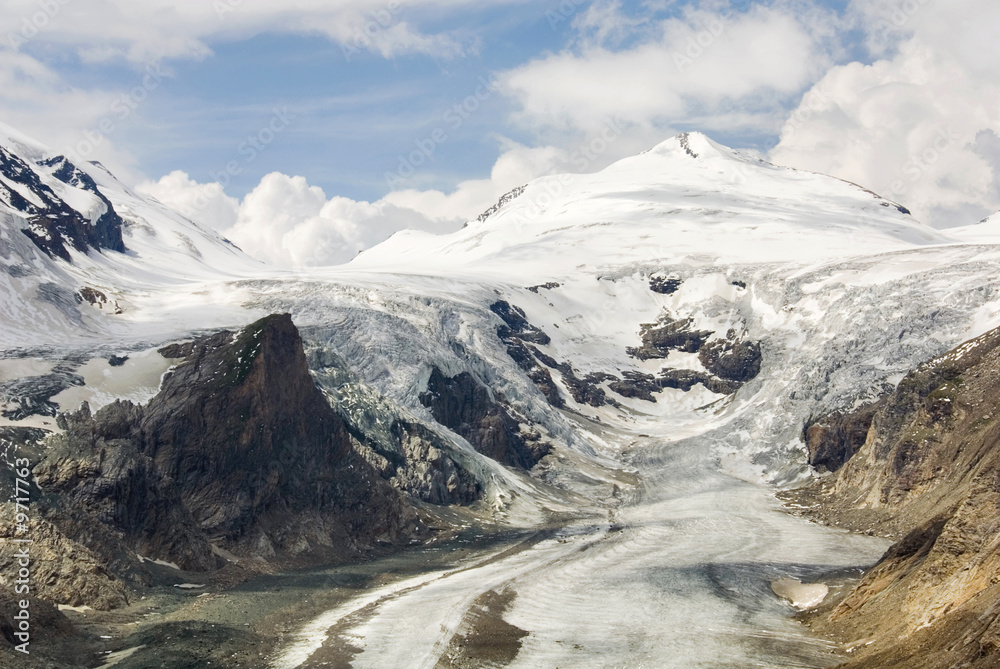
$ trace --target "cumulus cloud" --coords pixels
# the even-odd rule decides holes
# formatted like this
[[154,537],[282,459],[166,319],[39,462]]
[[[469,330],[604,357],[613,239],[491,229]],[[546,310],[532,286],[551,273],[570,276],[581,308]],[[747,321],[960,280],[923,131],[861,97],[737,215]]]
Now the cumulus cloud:
[[375,202],[357,201],[340,196],[329,197],[321,188],[309,184],[304,177],[270,173],[241,202],[227,195],[219,183],[198,183],[183,172],[175,171],[154,182],[141,183],[136,190],[156,199],[196,222],[216,230],[254,257],[275,265],[293,267],[342,264],[402,229],[416,229],[438,234],[456,231],[467,221],[476,217],[508,191],[539,176],[566,170],[574,158],[572,153],[553,147],[527,147],[506,141],[505,148],[488,178],[464,181],[450,192],[411,189],[395,191]]
[[[774,111],[783,99],[793,97],[818,77],[829,63],[819,19],[809,12],[806,20],[780,8],[754,5],[744,12],[728,10],[711,11],[689,6],[681,16],[639,25],[622,18],[618,4],[605,4],[580,16],[575,23],[582,36],[575,48],[542,57],[502,74],[501,81],[505,91],[520,107],[515,119],[527,127],[590,130],[612,116],[639,127],[652,127],[663,130],[698,119],[703,130],[724,125],[727,131],[765,128],[774,124]],[[640,36],[637,42],[622,48],[616,46],[624,30]],[[735,120],[743,127],[732,127]]]
[[1000,6],[989,0],[959,0],[945,4],[914,0],[907,2],[855,1],[851,7],[867,28],[869,47],[884,57],[867,66],[856,62],[831,69],[805,96],[785,124],[770,158],[780,163],[831,174],[865,185],[908,206],[918,218],[939,227],[969,224],[1000,208],[1000,51],[993,30],[1000,20]]
[[[141,117],[146,98],[156,98],[159,82],[171,76],[166,63],[180,59],[199,60],[213,55],[212,44],[245,40],[261,34],[321,35],[340,46],[347,61],[367,52],[388,58],[408,54],[428,54],[445,59],[465,54],[470,36],[459,37],[446,30],[423,30],[419,24],[432,8],[438,18],[444,11],[455,13],[488,5],[516,4],[525,0],[453,0],[442,10],[439,0],[298,0],[293,6],[266,0],[96,0],[85,2],[63,0],[7,0],[0,4],[0,71],[0,118],[57,150],[74,153],[75,160],[99,160],[124,180],[134,183],[141,179],[134,158],[115,144],[117,128]],[[84,66],[125,63],[134,69],[133,79],[115,88],[75,85],[59,74],[74,55]],[[156,87],[144,86],[150,68],[157,72]],[[129,97],[137,91],[140,100]]]

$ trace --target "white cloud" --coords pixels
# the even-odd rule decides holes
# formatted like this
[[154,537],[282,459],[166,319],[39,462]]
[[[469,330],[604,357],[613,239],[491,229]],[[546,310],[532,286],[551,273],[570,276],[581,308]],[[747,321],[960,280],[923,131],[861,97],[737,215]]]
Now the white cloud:
[[[417,52],[444,59],[462,55],[469,47],[450,32],[427,33],[415,25],[431,8],[441,14],[440,0],[298,0],[293,5],[267,0],[8,0],[0,4],[0,68],[0,120],[79,160],[99,160],[125,181],[134,183],[142,179],[132,155],[114,145],[117,129],[141,119],[146,98],[156,99],[155,87],[142,89],[151,68],[160,74],[156,84],[171,76],[163,61],[206,58],[212,54],[211,44],[244,40],[263,33],[325,36],[342,47],[346,61],[366,52],[388,58]],[[58,73],[74,53],[84,65],[127,62],[134,70],[134,78],[116,88],[75,86]],[[447,12],[500,4],[517,4],[525,0],[452,0],[444,4]],[[141,100],[129,97],[138,89]]]
[[[688,8],[683,16],[658,22],[651,35],[626,48],[617,50],[603,45],[603,41],[616,37],[623,28],[635,28],[622,19],[614,19],[617,5],[602,5],[600,12],[589,12],[578,19],[577,26],[583,33],[579,47],[540,58],[505,73],[501,78],[505,91],[521,105],[515,120],[531,128],[580,129],[587,131],[615,116],[636,126],[660,128],[661,136],[672,127],[698,118],[703,128],[711,131],[715,114],[731,122],[733,108],[745,110],[744,123],[756,130],[772,125],[774,108],[781,99],[795,95],[822,73],[829,60],[820,45],[824,38],[813,29],[820,24],[811,14],[807,22],[779,9],[755,5],[745,13]],[[598,29],[599,24],[610,26],[607,30]]]
[[833,68],[807,93],[782,130],[780,143],[771,152],[772,161],[827,173],[863,184],[908,206],[918,218],[939,227],[968,224],[1000,208],[1000,170],[997,136],[1000,132],[1000,48],[994,38],[994,28],[1000,21],[1000,7],[989,0],[957,0],[949,4],[913,1],[904,3],[854,2],[853,10],[866,19],[873,48],[881,49],[887,57],[870,65],[855,63]]
[[[461,56],[465,47],[450,34],[424,34],[410,22],[421,10],[442,4],[433,0],[298,0],[293,6],[269,0],[123,0],[7,0],[0,11],[4,25],[13,26],[7,41],[16,45],[36,39],[73,48],[87,61],[122,59],[141,64],[164,59],[186,58],[201,59],[212,53],[210,43],[219,39],[243,39],[262,33],[316,34],[325,36],[351,49],[374,52],[387,57],[409,53],[427,53],[438,57]],[[459,0],[447,3],[451,9],[482,6],[483,2]],[[522,0],[493,0],[487,4],[512,4]]]
[[328,197],[321,188],[309,185],[306,178],[275,173],[267,175],[241,202],[226,195],[219,183],[198,183],[182,172],[175,171],[154,182],[141,183],[136,190],[158,200],[199,223],[217,230],[253,257],[275,265],[293,267],[341,264],[349,261],[359,252],[377,244],[402,229],[415,229],[440,234],[454,231],[483,212],[505,193],[537,177],[573,169],[581,154],[552,147],[527,147],[507,141],[488,179],[462,181],[452,192],[409,190],[394,191],[373,203],[341,197]]
[[86,160],[99,160],[124,180],[129,180],[136,175],[135,161],[129,154],[114,147],[109,138],[112,133],[101,133],[99,129],[101,121],[106,119],[116,124],[122,121],[120,114],[115,112],[113,107],[122,95],[106,90],[85,90],[66,84],[55,71],[29,55],[12,51],[0,45],[0,113],[3,122],[35,138],[58,151],[69,152],[70,147],[77,147],[88,140],[84,132],[90,132],[97,144],[86,156],[74,158]]
[[192,179],[184,172],[178,170],[166,175],[156,182],[144,182],[138,185],[136,190],[145,195],[155,198],[183,215],[218,231],[223,232],[233,227],[237,222],[241,206],[237,199],[226,195],[221,185],[215,182],[200,184]]

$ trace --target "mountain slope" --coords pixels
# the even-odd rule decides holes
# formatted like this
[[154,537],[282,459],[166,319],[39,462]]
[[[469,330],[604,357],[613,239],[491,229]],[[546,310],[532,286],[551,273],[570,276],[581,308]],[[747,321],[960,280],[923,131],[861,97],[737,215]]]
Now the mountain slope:
[[[708,631],[741,629],[760,620],[770,635],[789,632],[789,614],[767,586],[770,576],[808,576],[874,559],[870,540],[854,536],[850,553],[835,553],[844,537],[778,514],[767,481],[789,484],[811,476],[802,442],[803,427],[834,410],[844,413],[891,392],[915,365],[1000,324],[1000,246],[966,243],[921,225],[893,202],[838,179],[776,167],[691,133],[595,174],[543,178],[515,191],[494,209],[453,235],[400,234],[342,267],[287,271],[259,266],[216,237],[125,188],[97,166],[81,166],[122,219],[125,252],[67,247],[69,260],[50,256],[21,231],[25,212],[9,213],[3,231],[36,273],[14,277],[3,299],[19,305],[25,321],[2,333],[1,374],[38,375],[0,384],[10,405],[72,411],[80,394],[17,398],[27,388],[139,375],[139,358],[177,341],[201,340],[208,369],[188,360],[163,383],[164,399],[134,410],[151,428],[95,487],[126,473],[158,491],[158,478],[143,475],[149,462],[184,486],[183,502],[197,523],[246,554],[264,554],[286,519],[271,510],[303,508],[282,483],[297,480],[280,455],[289,452],[317,462],[304,424],[328,402],[348,436],[351,453],[414,505],[470,505],[438,512],[451,523],[536,532],[568,522],[539,550],[490,563],[454,589],[442,578],[439,591],[472,603],[493,587],[521,587],[509,611],[535,643],[575,624],[545,618],[565,603],[583,613],[632,611],[622,597],[642,597],[651,612],[640,632],[666,645],[690,632],[695,658]],[[251,387],[213,397],[212,373],[242,375],[244,360],[213,354],[203,337],[222,338],[267,314],[289,314],[301,333],[303,355],[269,351],[298,377],[300,393],[277,394],[298,406],[262,408],[251,400],[267,393],[272,363],[261,362]],[[464,616],[419,589],[398,599],[416,603],[405,631],[435,647],[448,648],[448,632],[428,610],[465,625]],[[297,442],[286,452],[263,437],[260,461],[242,457],[246,426],[261,428],[258,415],[272,433]],[[40,335],[31,311],[43,302],[41,284],[58,287],[67,309],[52,313],[53,328]],[[729,642],[732,632],[710,632],[719,653],[732,653],[732,666],[772,662]],[[701,615],[698,629],[664,629],[665,602]],[[578,660],[584,651],[567,644],[555,655],[526,655],[523,664],[546,665],[545,657]],[[607,631],[634,665],[647,661],[642,643],[624,649],[618,626]],[[222,399],[240,415],[210,426],[201,409],[221,410]],[[397,666],[377,653],[385,649],[373,635],[367,664]],[[671,555],[670,583],[641,580],[663,572],[665,549]],[[599,582],[611,568],[630,588]],[[47,154],[25,164],[44,176]],[[196,399],[185,401],[185,379],[197,383]],[[302,357],[325,402],[302,373]],[[93,297],[97,306],[80,305],[72,295]],[[235,484],[237,471],[251,482],[244,491]],[[201,496],[209,478],[222,486]],[[217,440],[234,449],[216,454]],[[400,629],[390,614],[383,628]],[[156,442],[165,430],[178,439]],[[748,502],[734,513],[733,498]]]
[[131,191],[97,163],[76,165],[10,128],[0,124],[0,288],[0,306],[8,317],[0,337],[0,346],[7,348],[33,346],[97,338],[113,333],[121,337],[136,329],[131,320],[134,295],[180,284],[188,286],[205,279],[217,280],[228,275],[251,276],[263,268],[216,234],[204,230],[170,210]]
[[468,224],[464,230],[443,238],[416,232],[403,232],[352,261],[352,267],[414,272],[429,270],[510,276],[515,273],[531,281],[564,276],[583,269],[653,261],[677,262],[719,259],[729,262],[801,262],[848,257],[877,250],[883,252],[948,241],[947,237],[913,219],[902,207],[856,185],[821,175],[774,166],[753,156],[718,145],[699,133],[691,133],[672,138],[643,154],[620,161],[595,174],[543,177],[505,197],[496,211]]
[[818,628],[846,637],[855,657],[845,667],[872,668],[995,667],[1000,660],[1000,420],[1000,330],[994,330],[916,368],[869,414],[870,429],[845,436],[855,454],[835,475],[793,496],[809,501],[817,514],[839,524],[894,537],[899,540],[854,589],[814,623]]

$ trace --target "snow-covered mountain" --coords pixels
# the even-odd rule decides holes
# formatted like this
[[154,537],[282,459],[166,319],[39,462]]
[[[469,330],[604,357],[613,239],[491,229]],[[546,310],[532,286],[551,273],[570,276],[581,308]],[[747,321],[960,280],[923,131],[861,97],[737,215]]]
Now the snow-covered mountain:
[[[0,135],[9,166],[3,173],[1,278],[7,324],[0,341],[5,349],[71,344],[169,340],[190,331],[243,324],[267,313],[284,311],[354,366],[361,380],[419,415],[428,416],[418,399],[435,367],[453,375],[469,371],[556,435],[572,433],[557,406],[652,433],[688,434],[727,424],[729,447],[782,455],[766,458],[778,470],[798,448],[798,431],[808,415],[851,401],[859,389],[891,383],[912,365],[1000,322],[995,273],[988,269],[1000,256],[1000,248],[989,247],[988,223],[959,231],[936,231],[915,220],[902,207],[863,188],[831,177],[771,165],[748,153],[728,149],[697,133],[681,135],[595,174],[545,177],[513,192],[483,216],[451,235],[402,232],[345,266],[297,271],[271,269],[247,257],[223,239],[124,186],[97,164],[76,166],[6,127]],[[83,244],[58,225],[43,228],[64,237],[46,241],[39,220],[58,220],[67,211],[88,234],[108,222],[107,244]],[[117,225],[125,251],[115,250]]]
[[0,343],[3,348],[28,347],[99,339],[110,334],[126,337],[136,329],[127,327],[134,302],[145,294],[181,284],[188,290],[200,281],[257,275],[265,268],[225,240],[158,203],[139,195],[124,185],[98,163],[75,164],[15,130],[0,124],[0,301],[5,317]]
[[748,153],[729,149],[696,132],[677,136],[640,155],[624,159],[595,174],[546,176],[504,197],[500,205],[458,233],[443,238],[413,231],[402,232],[353,261],[351,266],[459,272],[464,267],[477,276],[490,271],[499,277],[551,278],[590,269],[648,262],[796,262],[816,261],[944,243],[949,238],[913,219],[904,208],[856,185],[822,175],[772,165]]
[[[353,542],[405,537],[415,507],[453,527],[547,528],[520,548],[378,588],[317,618],[272,665],[293,668],[323,647],[330,627],[342,626],[363,666],[434,665],[460,638],[467,615],[481,616],[483,594],[518,592],[504,618],[530,635],[513,666],[602,666],[623,660],[636,665],[675,654],[675,666],[778,666],[785,642],[802,645],[803,666],[826,666],[828,649],[809,646],[766,584],[773,578],[809,576],[874,560],[885,545],[819,528],[777,511],[771,488],[739,481],[790,483],[811,475],[804,457],[803,428],[814,419],[886,393],[918,364],[1000,324],[1000,237],[992,220],[962,229],[937,232],[915,220],[901,206],[849,182],[772,165],[692,132],[594,174],[545,177],[517,189],[454,235],[402,232],[343,266],[293,271],[267,267],[161,204],[137,195],[96,164],[75,165],[8,128],[0,128],[0,427],[60,429],[38,416],[74,410],[85,400],[105,413],[80,412],[65,421],[55,458],[42,453],[42,484],[113,519],[136,520],[91,549],[143,558],[198,566],[222,555],[264,559],[328,546],[348,535],[329,531],[344,521],[321,501],[342,475],[358,501],[370,483],[383,501],[367,528],[355,506]],[[310,423],[318,417],[351,465],[299,468],[295,458],[325,459]],[[168,501],[155,517],[127,506],[117,489]],[[87,590],[124,602],[124,586],[117,580]],[[54,562],[49,598],[56,601],[66,580]],[[193,528],[182,551],[170,531],[180,523]],[[98,568],[71,574],[89,586],[103,578]],[[117,440],[116,459],[105,459],[105,439]],[[82,536],[71,522],[59,540]],[[119,397],[145,405],[112,404]]]

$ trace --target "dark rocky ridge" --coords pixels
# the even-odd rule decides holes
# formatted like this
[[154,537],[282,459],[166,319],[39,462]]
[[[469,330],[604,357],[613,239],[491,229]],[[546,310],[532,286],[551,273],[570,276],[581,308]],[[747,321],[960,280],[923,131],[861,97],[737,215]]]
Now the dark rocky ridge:
[[[565,408],[565,401],[549,370],[557,370],[564,385],[576,403],[593,407],[620,406],[601,386],[606,383],[607,389],[621,397],[657,403],[657,394],[668,388],[689,391],[698,383],[717,394],[731,394],[761,373],[762,353],[759,343],[741,339],[733,329],[728,331],[725,339],[711,340],[715,332],[692,330],[693,319],[676,319],[666,314],[656,323],[641,326],[642,346],[627,349],[628,354],[641,360],[665,359],[674,351],[699,354],[699,359],[706,371],[664,368],[658,376],[632,370],[617,373],[593,372],[581,377],[569,363],[558,361],[540,350],[535,344],[545,346],[551,341],[546,333],[528,321],[523,310],[505,301],[497,301],[489,308],[505,322],[497,330],[497,335],[506,346],[509,355],[535,384],[553,407]],[[653,276],[652,290],[674,292],[681,284],[680,280]]]
[[27,188],[42,204],[33,203],[14,190],[0,183],[0,200],[24,215],[31,227],[22,231],[47,255],[70,261],[68,246],[84,253],[91,249],[125,252],[122,231],[124,223],[109,200],[101,193],[92,179],[61,156],[46,161],[42,166],[55,169],[53,176],[68,185],[91,192],[104,203],[106,210],[93,224],[57,196],[52,189],[41,181],[34,167],[27,164],[19,157],[0,147],[0,172],[8,179]]
[[504,405],[503,397],[491,392],[467,371],[449,379],[435,366],[429,379],[427,392],[420,394],[420,402],[429,408],[437,421],[448,427],[467,440],[480,453],[508,466],[529,470],[551,451],[551,446],[541,441],[537,434],[522,435],[519,422]]
[[[861,446],[834,475],[787,496],[815,505],[813,513],[829,521],[855,529],[895,537],[898,541],[854,589],[813,616],[812,624],[822,632],[836,634],[855,650],[844,668],[941,669],[954,667],[991,668],[1000,666],[1000,449],[1000,332],[996,329],[913,371],[881,403],[820,421],[817,452],[830,451],[834,464],[840,455]],[[858,438],[866,421],[871,423],[863,442]]]
[[834,472],[838,470],[863,447],[877,411],[882,406],[882,402],[875,402],[849,412],[836,412],[827,415],[816,421],[808,421],[803,430],[803,440],[806,446],[809,464],[821,472]]
[[50,563],[51,576],[40,580],[40,595],[61,603],[78,603],[103,608],[119,607],[150,580],[137,555],[166,560],[192,571],[211,570],[221,565],[215,546],[241,557],[287,560],[299,556],[309,562],[343,559],[374,546],[405,541],[424,532],[411,506],[354,449],[344,421],[329,405],[309,372],[299,334],[288,315],[266,317],[237,334],[223,332],[182,347],[187,356],[164,380],[160,393],[144,407],[117,401],[91,416],[88,408],[59,418],[65,433],[52,437],[37,455],[36,533],[55,555],[77,556],[75,560]]
[[309,546],[345,546],[397,539],[408,523],[401,499],[352,449],[344,421],[333,411],[310,375],[299,334],[288,315],[270,316],[249,326],[229,343],[230,334],[216,335],[198,344],[188,359],[165,377],[160,394],[146,407],[138,432],[144,454],[179,485],[185,504],[206,534],[251,555]]
[[713,331],[695,331],[691,329],[693,319],[674,319],[667,315],[663,317],[655,324],[643,324],[640,329],[641,346],[627,349],[628,354],[641,360],[658,359],[666,359],[672,350],[690,353],[697,353],[713,335]]
[[678,291],[684,281],[678,278],[666,277],[654,275],[650,279],[650,290],[658,294],[671,295]]

